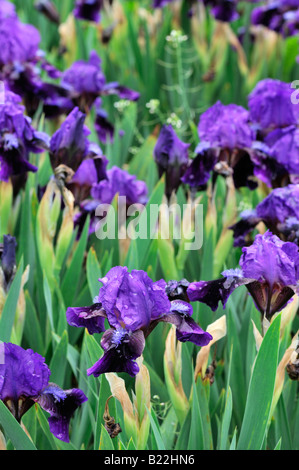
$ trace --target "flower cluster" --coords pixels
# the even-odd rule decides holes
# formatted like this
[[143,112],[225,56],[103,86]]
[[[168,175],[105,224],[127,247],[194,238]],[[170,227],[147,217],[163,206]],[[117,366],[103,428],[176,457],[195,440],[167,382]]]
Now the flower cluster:
[[82,390],[76,388],[65,390],[53,383],[49,382],[51,372],[49,368],[45,363],[43,357],[29,349],[25,350],[21,347],[15,344],[9,343],[1,343],[0,347],[1,351],[1,358],[3,357],[4,361],[0,363],[0,398],[11,412],[17,421],[20,422],[24,414],[36,403],[51,415],[48,419],[50,429],[54,436],[63,441],[69,442],[69,426],[70,420],[77,408],[87,400],[87,398]]
[[[103,333],[101,344],[105,354],[87,371],[88,375],[98,376],[107,372],[125,372],[132,376],[136,375],[139,369],[136,360],[143,352],[146,339],[160,321],[176,325],[177,339],[182,342],[190,341],[199,346],[203,346],[209,343],[212,338],[210,334],[202,330],[198,324],[191,317],[193,310],[191,304],[181,299],[169,300],[167,293],[167,283],[162,279],[153,283],[145,271],[137,270],[128,271],[127,267],[115,266],[104,277],[98,280],[102,283],[98,296],[94,300],[94,304],[89,307],[68,307],[66,314],[68,323],[72,326],[87,328],[90,334]],[[108,322],[109,328],[105,330],[105,318]]]

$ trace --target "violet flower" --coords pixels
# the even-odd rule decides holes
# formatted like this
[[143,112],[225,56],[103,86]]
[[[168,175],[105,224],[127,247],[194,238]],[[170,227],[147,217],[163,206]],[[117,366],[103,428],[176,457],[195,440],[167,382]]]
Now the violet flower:
[[299,27],[298,2],[295,0],[271,0],[265,5],[257,6],[252,12],[251,21],[253,25],[261,25],[270,29],[284,36],[285,37],[292,36],[298,33]]
[[64,164],[76,172],[84,159],[95,157],[102,154],[101,150],[96,144],[89,142],[88,137],[90,130],[85,125],[85,115],[76,106],[67,117],[58,130],[53,135],[50,142],[50,157],[52,168],[55,170],[59,165]]
[[1,279],[2,277],[3,284],[2,286],[7,293],[11,284],[13,280],[16,270],[16,247],[17,245],[15,237],[8,235],[3,235],[3,242],[0,246],[0,271],[2,274]]
[[158,168],[159,176],[160,178],[165,172],[166,180],[166,184],[165,189],[166,195],[169,199],[172,193],[177,191],[181,183],[181,179],[187,167],[189,159],[188,151],[190,144],[185,143],[181,140],[179,138],[171,125],[164,125],[161,129],[159,136],[154,149],[154,158]]
[[31,124],[31,119],[24,114],[25,108],[21,104],[21,97],[9,91],[5,91],[5,103],[0,106],[0,180],[7,182],[12,175],[16,175],[23,174],[29,171],[37,172],[37,168],[29,162],[29,156],[30,152],[39,153],[48,148],[49,144],[49,138],[45,133],[36,131]]
[[74,11],[73,10],[74,16],[78,19],[85,20],[98,23],[100,20],[100,11],[102,7],[103,9],[103,0],[76,0]]
[[237,0],[201,0],[204,4],[206,6],[211,8],[211,12],[215,19],[219,21],[226,22],[230,22],[234,21],[238,19],[239,15],[237,11]]
[[94,300],[94,304],[90,307],[77,308],[69,307],[66,313],[67,321],[71,326],[86,327],[91,334],[103,332],[105,327],[104,319],[107,319],[109,327],[104,333],[101,339],[101,345],[104,351],[103,355],[92,367],[87,370],[87,374],[96,376],[108,372],[125,372],[132,376],[136,375],[139,369],[136,360],[143,352],[146,339],[160,321],[174,324],[177,329],[177,337],[180,342],[192,341],[199,346],[206,345],[212,339],[210,335],[202,330],[191,317],[192,313],[192,306],[187,302],[179,300],[170,301],[166,292],[166,282],[162,279],[155,282],[150,279],[146,272],[139,270],[128,271],[127,267],[115,266],[104,277],[98,280],[104,285],[99,289],[99,294]]
[[246,185],[252,190],[258,185],[254,179],[254,164],[251,158],[250,153],[251,147],[255,137],[255,134],[249,124],[249,114],[247,110],[242,107],[233,104],[225,105],[218,101],[201,115],[198,127],[198,131],[200,143],[195,150],[195,158],[189,162],[188,168],[182,177],[182,182],[189,185],[193,188],[203,188],[211,177],[215,179],[219,173],[225,176],[232,176],[236,189]]
[[263,235],[256,235],[254,242],[251,246],[242,248],[242,255],[239,262],[241,269],[231,269],[227,270],[222,273],[223,278],[210,281],[202,281],[190,283],[186,293],[191,301],[197,301],[205,303],[214,311],[218,308],[218,303],[222,302],[224,308],[229,297],[236,288],[245,285],[247,289],[252,297],[257,308],[263,316],[270,320],[274,314],[284,308],[293,295],[299,292],[299,255],[298,246],[291,242],[284,242],[275,235],[268,231]]
[[243,211],[240,215],[240,219],[237,223],[230,227],[234,233],[234,246],[244,246],[247,242],[248,234],[253,231],[257,224],[263,222],[269,230],[284,241],[290,241],[298,243],[296,232],[296,220],[299,225],[299,185],[291,184],[289,186],[274,189],[266,198],[257,205],[255,209]]
[[25,350],[21,347],[15,344],[9,343],[0,343],[1,353],[1,358],[3,357],[4,361],[0,363],[0,398],[10,411],[19,423],[24,415],[36,402],[46,411],[51,414],[48,419],[50,430],[54,436],[63,441],[69,442],[69,426],[70,420],[76,409],[88,399],[82,390],[76,388],[64,390],[55,384],[49,382],[51,372],[49,368],[45,363],[43,357],[29,349]]
[[137,179],[135,175],[131,175],[126,171],[114,165],[111,169],[107,170],[106,179],[96,182],[91,186],[90,193],[90,197],[82,201],[80,205],[80,210],[75,218],[75,225],[78,226],[80,234],[88,215],[90,216],[90,223],[89,232],[90,234],[94,232],[98,221],[98,217],[95,217],[95,211],[98,206],[102,204],[111,204],[116,194],[125,198],[126,206],[127,208],[135,204],[146,205],[148,198],[147,196],[148,190],[145,182]]
[[117,83],[118,82],[107,83],[106,78],[101,67],[101,60],[96,51],[90,51],[89,61],[79,60],[73,63],[70,68],[63,72],[61,79],[61,86],[69,90],[69,94],[75,105],[79,107],[81,111],[86,112],[92,107],[97,97],[106,95],[115,94],[122,98],[128,99],[134,101],[138,100],[140,94]]
[[248,97],[249,115],[250,121],[262,140],[272,131],[278,128],[282,128],[297,124],[299,114],[299,106],[292,103],[291,96],[294,91],[290,84],[276,79],[269,79],[260,80]]

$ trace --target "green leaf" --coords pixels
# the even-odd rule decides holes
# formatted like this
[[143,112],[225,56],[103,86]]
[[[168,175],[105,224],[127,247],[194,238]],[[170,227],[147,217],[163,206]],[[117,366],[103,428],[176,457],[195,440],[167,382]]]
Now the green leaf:
[[238,450],[261,450],[264,441],[270,415],[271,402],[273,397],[278,359],[279,342],[279,338],[281,315],[279,314],[272,322],[264,337],[257,355],[249,387],[247,398],[245,411],[237,447]]
[[153,410],[149,411],[147,407],[146,408],[146,409],[150,419],[152,429],[157,446],[157,450],[166,450],[164,442],[162,438],[161,433],[157,419],[157,418]]
[[23,270],[23,258],[20,262],[15,276],[8,292],[3,309],[0,320],[0,340],[4,342],[9,342],[10,340],[16,313],[17,305],[20,293],[21,285]]
[[96,253],[93,247],[91,247],[88,253],[87,257],[86,268],[88,284],[92,299],[96,296],[98,295],[100,285],[98,280],[102,275],[100,264],[99,264]]
[[68,335],[65,330],[60,341],[57,345],[55,349],[49,365],[51,372],[51,381],[63,388],[64,384],[65,374],[67,362]]
[[89,221],[89,217],[88,217],[78,243],[64,277],[62,283],[61,290],[66,306],[71,306],[77,291],[78,286],[81,274],[84,257],[88,236]]
[[33,443],[8,409],[0,399],[0,423],[3,427],[6,436],[10,439],[14,446],[16,450],[37,450]]
[[115,450],[114,447],[112,440],[108,433],[103,424],[101,424],[101,433],[100,437],[99,450],[110,450],[114,451]]

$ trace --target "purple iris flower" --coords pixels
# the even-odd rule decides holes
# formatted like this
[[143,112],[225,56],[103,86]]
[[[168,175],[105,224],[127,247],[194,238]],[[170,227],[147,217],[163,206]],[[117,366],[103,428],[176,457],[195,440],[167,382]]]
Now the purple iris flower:
[[195,158],[189,162],[188,168],[182,177],[182,182],[188,184],[193,188],[203,188],[211,177],[216,178],[219,173],[225,176],[232,176],[236,188],[247,186],[252,190],[258,185],[254,180],[254,165],[250,155],[251,147],[255,137],[255,134],[249,124],[249,112],[244,108],[234,104],[224,105],[218,101],[201,115],[198,127],[198,131],[200,143],[195,150]]
[[103,0],[76,0],[74,11],[74,15],[76,18],[94,22],[98,23],[100,20],[100,11],[103,6]]
[[96,51],[91,51],[88,61],[80,60],[73,63],[70,68],[63,72],[61,80],[61,84],[64,88],[69,89],[69,93],[73,101],[83,112],[87,112],[94,103],[97,97],[105,95],[116,94],[122,98],[128,99],[134,101],[138,100],[140,94],[123,86],[122,86],[116,82],[106,83],[106,78],[101,67],[101,60]]
[[45,363],[43,357],[29,349],[25,350],[21,347],[15,344],[9,343],[2,343],[0,346],[4,361],[0,363],[0,398],[11,412],[19,423],[24,415],[36,402],[46,411],[50,413],[48,420],[50,429],[54,436],[63,441],[69,442],[69,426],[70,420],[76,409],[88,399],[82,390],[74,388],[68,390],[64,390],[49,381],[51,373],[49,368]]
[[299,242],[296,236],[296,229],[294,232],[294,227],[299,224],[299,184],[290,184],[288,186],[274,189],[264,200],[259,203],[255,209],[243,211],[240,215],[240,220],[230,228],[234,231],[234,246],[244,246],[247,242],[247,235],[252,232],[258,223],[263,222],[269,230],[280,238],[285,241]]
[[165,191],[168,198],[170,198],[172,192],[176,192],[181,183],[181,179],[187,167],[189,160],[188,151],[190,144],[185,143],[181,140],[179,138],[171,125],[164,125],[161,129],[159,136],[154,149],[154,158],[157,165],[160,178],[165,172],[166,178],[166,184]]
[[24,114],[25,108],[21,104],[21,98],[17,95],[9,91],[5,91],[5,103],[0,105],[0,180],[4,181],[8,181],[11,176],[25,173],[29,171],[37,172],[37,168],[29,162],[29,156],[30,152],[41,153],[44,149],[48,149],[50,139],[45,133],[36,131],[32,126],[30,118]]
[[86,116],[76,106],[67,117],[58,130],[53,135],[50,142],[50,158],[52,166],[54,170],[61,164],[64,164],[76,172],[80,166],[84,159],[102,155],[101,149],[95,144],[89,141],[87,138],[91,131],[85,126],[85,120]]
[[172,2],[174,0],[154,0],[153,3],[153,8],[161,8],[168,4]]
[[15,237],[8,235],[3,235],[3,242],[0,246],[0,260],[1,260],[0,264],[3,275],[3,283],[2,287],[6,291],[8,291],[15,274],[16,270],[16,247],[17,245]]
[[237,0],[202,0],[206,7],[211,7],[211,12],[214,17],[219,21],[227,22],[231,22],[238,19],[239,15],[237,11]]
[[146,204],[147,200],[147,187],[145,182],[137,179],[135,175],[131,175],[126,171],[114,165],[111,169],[107,170],[107,179],[101,181],[97,184],[94,184],[91,190],[91,196],[100,203],[109,204],[112,202],[116,194],[126,197],[127,206],[137,203],[142,204]]
[[75,223],[78,227],[80,233],[85,223],[87,216],[90,215],[90,222],[89,233],[93,233],[95,231],[98,219],[95,215],[95,211],[98,206],[102,204],[111,204],[116,194],[125,198],[126,208],[135,204],[146,205],[148,198],[147,196],[148,190],[145,182],[137,179],[135,175],[131,175],[126,171],[114,165],[111,169],[107,170],[106,178],[96,182],[93,184],[90,190],[90,197],[82,201],[80,205],[80,210],[75,219]]
[[297,124],[299,113],[299,106],[292,103],[291,96],[294,90],[291,86],[291,84],[275,79],[268,79],[260,80],[248,97],[249,114],[249,118],[253,126],[259,132],[261,139],[268,135],[271,131]]
[[231,269],[227,270],[222,273],[223,278],[210,281],[201,281],[190,283],[187,292],[190,301],[198,301],[207,304],[212,310],[216,310],[220,301],[222,302],[224,308],[229,297],[236,288],[245,285],[253,299],[256,306],[263,316],[265,316],[269,321],[274,314],[282,309],[299,289],[299,255],[298,246],[291,242],[285,242],[281,240],[275,235],[268,231],[263,235],[256,235],[254,242],[251,246],[242,248],[242,254],[239,262],[241,269]]
[[253,25],[262,25],[286,37],[294,35],[298,33],[299,27],[298,4],[297,0],[272,0],[265,5],[257,6],[252,12],[251,21]]
[[75,198],[75,202],[80,205],[85,199],[89,197],[91,189],[94,185],[107,178],[107,173],[106,168],[108,164],[108,159],[103,155],[98,155],[93,158],[88,158],[82,161],[82,162],[73,176],[71,180],[67,185],[67,186],[72,192]]
[[[166,292],[167,283],[162,279],[155,282],[150,279],[146,272],[139,270],[128,271],[127,267],[115,266],[104,277],[98,280],[102,283],[98,296],[94,300],[94,304],[90,307],[78,308],[68,307],[66,314],[68,323],[73,326],[86,327],[91,334],[104,332],[100,342],[105,353],[92,367],[87,370],[87,374],[96,376],[108,372],[125,372],[134,377],[139,369],[135,360],[140,357],[144,349],[146,339],[160,321],[175,324],[177,331],[177,339],[183,342],[191,341],[200,346],[208,344],[212,337],[201,329],[191,317],[193,311],[190,303],[180,300],[170,301]],[[109,328],[105,331],[104,318],[108,320]]]

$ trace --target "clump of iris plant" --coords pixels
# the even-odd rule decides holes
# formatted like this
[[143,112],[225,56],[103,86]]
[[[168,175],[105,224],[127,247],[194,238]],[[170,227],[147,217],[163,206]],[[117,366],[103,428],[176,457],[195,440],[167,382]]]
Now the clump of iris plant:
[[[105,354],[91,367],[87,370],[87,374],[96,376],[108,372],[125,372],[134,377],[140,371],[136,360],[143,352],[146,339],[160,321],[176,325],[177,339],[182,342],[190,341],[199,346],[207,345],[212,339],[210,334],[202,330],[198,324],[191,317],[193,311],[190,303],[180,300],[169,301],[166,291],[166,282],[162,279],[155,282],[150,279],[146,272],[139,270],[128,271],[127,267],[115,266],[104,277],[98,280],[102,283],[98,296],[94,300],[94,304],[89,307],[69,307],[66,313],[67,321],[71,326],[87,328],[90,334],[103,333],[101,344]],[[105,330],[105,318],[108,322],[109,328]]]
[[77,408],[87,400],[87,398],[82,390],[76,388],[65,390],[53,383],[49,382],[51,371],[45,362],[42,356],[30,349],[25,350],[22,347],[12,343],[2,343],[0,346],[1,351],[0,374],[0,398],[4,403],[19,423],[26,412],[36,403],[47,412],[51,414],[48,419],[50,430],[55,437],[65,442],[69,442],[69,428],[70,420]]
[[255,209],[243,211],[240,215],[240,220],[230,227],[234,233],[234,246],[243,246],[251,243],[249,235],[261,221],[268,229],[284,241],[291,241],[299,245],[299,185],[291,184],[285,187],[273,189],[267,197],[257,205]]
[[21,97],[9,91],[5,91],[5,103],[0,106],[0,180],[7,182],[11,176],[16,175],[25,174],[29,171],[37,172],[37,168],[29,160],[29,156],[30,152],[41,153],[44,149],[48,149],[49,145],[49,137],[45,133],[36,131],[31,124],[31,119],[25,115],[25,109],[21,102]]
[[191,301],[197,301],[205,303],[214,311],[218,308],[219,302],[222,302],[224,308],[229,297],[236,288],[245,285],[253,299],[257,308],[263,317],[270,321],[274,314],[283,309],[293,296],[299,292],[299,250],[297,245],[291,242],[284,242],[274,235],[268,230],[264,235],[258,234],[251,246],[242,248],[242,254],[239,263],[241,268],[225,270],[222,274],[222,278],[210,281],[199,281],[190,283],[187,290],[187,295]]

